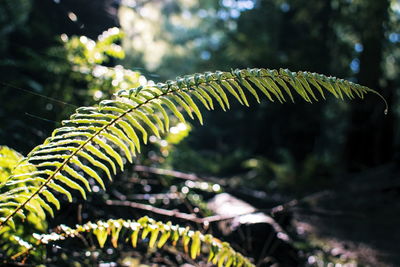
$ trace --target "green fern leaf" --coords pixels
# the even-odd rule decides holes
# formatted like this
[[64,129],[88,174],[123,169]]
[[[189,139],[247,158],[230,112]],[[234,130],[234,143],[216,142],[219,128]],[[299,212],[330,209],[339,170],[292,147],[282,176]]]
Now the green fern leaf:
[[[126,160],[132,162],[136,152],[140,152],[141,141],[146,144],[150,133],[159,137],[161,133],[169,131],[170,116],[174,116],[182,122],[186,122],[182,110],[194,119],[193,112],[198,120],[203,124],[201,106],[207,109],[214,109],[214,100],[223,110],[230,109],[230,97],[237,100],[240,104],[249,105],[245,92],[251,93],[259,103],[263,95],[270,101],[285,102],[285,93],[294,102],[294,91],[299,98],[309,102],[318,100],[317,94],[325,98],[326,92],[341,100],[345,97],[352,99],[356,96],[362,98],[370,92],[382,97],[376,91],[344,80],[308,72],[292,72],[288,70],[246,69],[223,72],[196,74],[178,78],[174,81],[169,81],[152,86],[143,86],[127,90],[120,90],[115,95],[115,99],[100,101],[99,106],[78,108],[70,118],[62,122],[62,127],[54,130],[52,135],[28,154],[27,163],[20,166],[31,166],[37,170],[11,176],[1,186],[4,193],[0,194],[0,200],[7,202],[12,193],[20,205],[10,205],[0,211],[0,217],[6,218],[0,222],[0,227],[29,206],[29,210],[34,211],[33,206],[39,206],[38,212],[42,213],[43,209],[52,214],[50,203],[59,209],[59,202],[51,192],[59,192],[72,201],[70,190],[77,190],[85,198],[90,189],[88,178],[93,178],[105,189],[105,185],[100,172],[104,172],[110,180],[117,171],[117,166],[123,171]],[[16,181],[31,178],[29,187]],[[176,239],[176,233],[172,231],[170,237]],[[20,188],[7,190],[9,186]],[[12,186],[9,182],[16,182]]]

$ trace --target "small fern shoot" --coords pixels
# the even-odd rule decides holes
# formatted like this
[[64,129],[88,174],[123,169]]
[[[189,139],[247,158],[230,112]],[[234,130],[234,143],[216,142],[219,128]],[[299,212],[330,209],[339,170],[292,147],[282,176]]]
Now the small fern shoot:
[[[254,266],[250,261],[241,254],[237,252],[227,243],[221,241],[209,234],[204,235],[198,231],[191,230],[187,227],[185,228],[178,225],[174,225],[170,222],[164,223],[160,221],[156,221],[146,216],[135,221],[119,219],[117,220],[99,221],[95,223],[89,222],[83,225],[78,225],[73,229],[64,225],[58,226],[59,232],[55,233],[40,235],[34,235],[40,243],[45,244],[78,236],[80,234],[89,233],[96,236],[99,246],[103,248],[108,239],[114,248],[117,248],[119,241],[129,242],[135,249],[139,240],[143,240],[149,248],[161,248],[166,244],[174,246],[178,248],[183,248],[184,252],[189,254],[192,259],[196,259],[205,248],[208,252],[208,261],[219,266],[235,266],[239,267]],[[120,230],[125,229],[125,231]]]

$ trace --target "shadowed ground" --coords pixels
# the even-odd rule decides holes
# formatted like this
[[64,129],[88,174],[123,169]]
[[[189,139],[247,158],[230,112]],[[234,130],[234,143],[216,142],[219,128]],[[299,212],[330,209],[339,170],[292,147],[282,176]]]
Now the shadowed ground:
[[367,266],[400,266],[399,248],[400,232],[398,228],[400,224],[400,172],[398,166],[391,163],[359,174],[343,177],[342,184],[337,184],[337,189],[333,190],[316,200],[307,203],[293,209],[297,231],[308,237],[314,243],[321,245],[333,255],[355,260],[360,264]]

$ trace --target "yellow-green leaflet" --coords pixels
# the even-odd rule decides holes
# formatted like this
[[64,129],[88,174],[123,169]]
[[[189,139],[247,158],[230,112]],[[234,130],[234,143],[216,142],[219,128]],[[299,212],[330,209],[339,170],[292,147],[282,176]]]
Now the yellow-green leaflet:
[[[268,88],[257,80],[257,79],[249,77],[248,79],[252,82],[264,93],[271,102],[275,102],[274,101],[267,89]],[[273,93],[276,95],[276,94],[274,91]],[[279,95],[278,98],[279,100]],[[250,84],[249,85],[250,87]]]
[[177,95],[172,95],[171,97],[173,98],[178,105],[179,106],[180,106],[184,109],[191,119],[194,119],[191,108],[189,106],[184,100]]
[[[16,230],[15,223],[13,219],[12,218],[7,221],[7,225],[11,227],[13,230],[14,231]],[[0,221],[3,222],[5,218],[1,217],[3,218],[0,218]]]
[[90,185],[88,181],[88,180],[76,171],[69,166],[67,165],[65,166],[64,167],[64,171],[70,175],[72,177],[80,181],[85,185],[86,188],[90,193],[91,189]]
[[156,123],[161,134],[162,133],[164,132],[164,124],[161,119],[160,119],[158,114],[152,114],[150,115],[149,115]]
[[161,235],[161,236],[157,245],[158,248],[161,248],[168,240],[171,235],[171,232],[169,230],[165,230]]
[[103,190],[105,190],[105,186],[104,183],[98,174],[92,169],[86,165],[84,165],[76,156],[71,159],[71,161],[74,165],[75,164],[86,173],[96,180],[99,183]]
[[211,109],[208,102],[207,101],[202,95],[195,91],[191,91],[191,94],[195,96],[206,108],[207,110],[211,110]]
[[136,128],[141,131],[142,135],[142,138],[145,145],[147,142],[147,136],[148,136],[147,132],[141,125],[131,114],[127,114],[126,116],[129,122]]
[[[60,181],[69,187],[79,191],[85,200],[86,200],[86,195],[85,191],[80,185],[63,175],[59,173],[58,172],[55,176],[55,179]],[[52,187],[54,185],[52,184],[48,186]],[[71,197],[71,201],[72,203],[72,199]]]
[[286,84],[282,79],[278,77],[274,77],[274,80],[283,88],[290,97],[292,102],[294,103],[294,99],[292,94],[290,90]]
[[169,131],[169,117],[167,113],[164,108],[163,108],[161,104],[160,105],[157,101],[153,101],[155,102],[152,102],[152,105],[159,111],[160,111],[163,116],[165,129],[166,132]]
[[192,99],[188,94],[184,92],[180,92],[180,95],[193,110],[197,117],[201,125],[203,124],[203,121],[201,113],[198,107]]
[[164,98],[161,98],[163,104],[165,104],[173,113],[180,121],[184,123],[185,121],[184,117],[183,116],[178,110],[174,103],[167,98],[166,97],[162,97]]
[[149,242],[149,248],[153,248],[158,237],[159,231],[160,231],[159,227],[154,227],[154,229],[151,229],[151,234]]
[[74,114],[70,117],[73,119],[87,119],[98,118],[109,119],[109,121],[110,121],[117,118],[118,117],[114,115],[109,113],[89,113],[87,114]]
[[43,207],[51,216],[53,219],[54,215],[53,209],[52,209],[43,199],[38,196],[37,195],[34,199],[39,202],[40,205],[39,206]]
[[214,87],[208,86],[204,86],[200,85],[199,87],[205,91],[208,91],[217,101],[223,110],[226,111],[225,105],[223,101],[219,95],[217,94],[213,88]]
[[265,77],[265,79],[259,79],[260,83],[264,85],[267,90],[271,91],[280,102],[281,103],[285,102],[286,101],[284,96],[283,96],[282,92],[277,85],[274,80],[268,77]]
[[[128,144],[128,149],[130,152],[131,156],[134,156],[136,155],[135,149],[136,147],[135,143],[129,138],[129,134],[120,129],[116,127],[112,126],[113,127],[109,127],[110,131],[116,136],[120,138],[123,141]],[[130,160],[128,161],[132,163],[132,159],[130,156]],[[120,127],[122,126],[120,124],[116,124]],[[124,129],[123,126],[122,128]]]
[[16,178],[21,179],[23,177],[32,177],[44,174],[51,175],[53,172],[49,170],[42,170],[40,171],[34,171],[26,173],[15,175],[13,175],[8,179],[11,180]]
[[[122,137],[118,136],[118,137],[113,135],[113,134],[105,132],[102,133],[103,137],[104,137],[113,143],[114,143],[114,145],[122,150],[125,154],[125,155],[129,162],[132,162],[132,156],[129,149],[125,143],[119,139]],[[118,134],[117,130],[112,132]],[[123,167],[120,168],[123,169]],[[122,164],[123,166],[123,163]]]
[[53,167],[57,168],[62,165],[62,162],[54,161],[45,161],[47,162],[42,162],[38,164],[35,165],[35,167]]
[[98,227],[98,228],[93,231],[93,232],[96,236],[99,244],[101,248],[103,248],[108,236],[107,229],[103,227]]
[[94,146],[90,144],[88,144],[85,146],[86,150],[87,150],[97,157],[103,160],[108,162],[111,165],[114,175],[116,174],[116,167],[114,163],[110,157],[108,157],[102,152]]
[[249,104],[247,100],[246,96],[243,90],[242,91],[242,87],[233,79],[229,79],[227,80],[229,84],[232,84],[239,93],[239,94],[241,97],[243,101],[246,106],[249,106]]
[[226,259],[228,252],[226,250],[222,250],[217,256],[216,258],[218,258],[218,267],[222,267]]
[[57,184],[53,181],[52,181],[48,183],[47,186],[62,194],[64,194],[67,198],[69,202],[72,202],[72,196],[69,191],[68,191],[61,186]]
[[235,259],[234,256],[230,255],[227,260],[225,266],[226,267],[230,267]]
[[150,231],[151,230],[149,225],[145,225],[147,226],[143,226],[141,238],[142,240],[146,238]]
[[109,169],[104,164],[97,160],[96,160],[90,155],[84,151],[80,150],[78,154],[87,160],[93,165],[103,170],[106,174],[109,180],[111,181],[112,179]]
[[256,99],[259,104],[260,102],[260,100],[258,95],[255,89],[243,78],[238,81],[243,84],[247,89]]
[[55,205],[55,206],[58,211],[60,208],[60,204],[56,197],[49,191],[48,190],[44,190],[44,191],[40,193],[43,194],[47,201]]
[[310,78],[306,80],[308,81],[308,82],[312,84],[316,89],[317,87],[317,89],[323,98],[324,100],[325,98],[325,96],[322,89],[318,83],[317,83],[313,77]]
[[125,170],[124,169],[124,166],[123,161],[120,155],[109,145],[98,137],[96,136],[93,140],[103,149],[106,151],[109,156],[115,160],[116,160],[120,167],[121,171]]
[[208,262],[209,262],[214,259],[215,255],[215,253],[216,247],[213,245],[212,244],[209,250],[209,255],[207,261]]
[[[223,81],[222,79],[221,83],[239,102],[239,103],[243,105],[244,103],[242,99],[240,98],[238,94],[227,81]],[[248,106],[247,100],[245,103],[247,103],[246,105]]]
[[305,77],[303,77],[299,75],[298,77],[297,77],[300,82],[302,85],[306,90],[313,98],[314,100],[318,101],[318,100],[313,92],[313,91],[310,87],[308,83],[304,78]]
[[237,257],[237,265],[235,266],[240,267],[244,264],[244,259],[242,255],[239,254]]
[[80,127],[76,127],[78,128],[72,128],[71,131],[73,132],[68,132],[64,134],[53,136],[46,139],[45,143],[49,143],[50,141],[59,140],[65,139],[69,137],[78,137],[80,136],[89,137],[93,134],[92,133],[87,131],[87,130],[91,130],[96,131],[100,129],[99,127],[81,127],[86,129],[80,129]]
[[53,147],[56,147],[64,145],[75,144],[81,144],[85,141],[82,140],[70,139],[65,139],[46,144],[39,145],[38,147],[37,147],[32,151],[28,154],[28,158],[34,153],[35,153],[39,150],[45,149]]
[[35,214],[40,218],[44,220],[46,217],[46,215],[43,209],[39,204],[37,200],[38,199],[33,199],[33,200],[26,204],[26,207],[30,212]]
[[339,85],[335,83],[332,83],[333,88],[337,91],[335,92],[338,92],[339,95],[342,100],[343,100],[343,96],[342,91]]
[[[213,101],[209,94],[199,86],[197,87],[196,88],[196,89],[191,91],[192,93],[192,94],[196,95],[200,95],[200,96],[205,98],[208,102],[208,104],[211,110],[215,109],[214,108]],[[198,97],[199,99],[201,98],[199,97]],[[198,91],[199,93],[196,92]]]
[[105,120],[93,119],[73,119],[71,120],[65,120],[61,123],[64,125],[71,123],[72,124],[80,124],[78,125],[87,124],[91,125],[94,124],[107,125],[109,122]]
[[130,143],[133,148],[132,149],[132,154],[135,155],[135,148],[140,154],[140,142],[138,137],[133,128],[125,121],[120,120],[117,125],[121,127],[122,129],[130,139],[128,140],[131,140]]
[[323,80],[318,79],[317,82],[326,89],[330,92],[336,97],[338,98],[340,97],[330,83]]
[[[61,151],[71,151],[71,152],[77,149],[77,147],[70,146],[66,146],[64,147],[53,147],[45,149],[43,149],[39,150],[34,153],[35,156],[39,154],[48,154]],[[33,157],[29,158],[32,159],[32,158]]]
[[153,132],[156,136],[160,138],[160,136],[159,132],[157,128],[152,121],[148,118],[146,114],[145,114],[139,110],[134,111],[136,112],[131,113],[136,116],[140,119],[147,125],[149,126],[149,127]]
[[111,241],[114,248],[116,248],[117,247],[119,234],[122,228],[120,224],[118,223],[114,223],[111,229]]
[[134,230],[131,236],[131,238],[132,246],[135,247],[137,246],[137,241],[140,228],[141,227],[136,227],[138,228]]
[[220,85],[215,82],[211,81],[209,84],[216,90],[223,100],[225,104],[228,109],[230,108],[230,106],[227,96],[224,91],[221,87]]
[[201,246],[200,233],[201,232],[197,231],[192,235],[192,242],[190,250],[190,255],[192,259],[195,259],[200,253]]

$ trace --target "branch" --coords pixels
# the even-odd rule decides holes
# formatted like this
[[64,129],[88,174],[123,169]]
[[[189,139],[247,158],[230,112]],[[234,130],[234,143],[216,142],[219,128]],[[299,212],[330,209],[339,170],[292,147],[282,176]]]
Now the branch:
[[144,210],[158,214],[170,217],[173,217],[197,223],[203,223],[202,219],[193,214],[183,213],[175,209],[176,210],[168,210],[155,207],[151,205],[144,204],[130,201],[108,200],[107,199],[106,204],[112,206],[122,206],[127,207]]
[[171,176],[175,178],[186,180],[197,181],[209,181],[215,183],[221,183],[220,179],[216,178],[208,177],[200,177],[195,174],[180,172],[181,171],[169,170],[160,168],[150,167],[142,165],[135,165],[134,167],[134,171],[141,172],[150,173],[160,175]]
[[264,209],[256,209],[250,212],[245,213],[241,214],[229,215],[214,215],[202,218],[197,217],[195,214],[184,213],[177,210],[169,210],[155,207],[151,205],[144,204],[130,201],[108,200],[106,202],[107,205],[114,206],[121,206],[144,210],[165,216],[172,217],[189,221],[200,224],[207,225],[212,222],[222,221],[232,219],[236,217],[261,212],[267,213],[274,214],[295,206],[302,202],[322,197],[330,193],[327,191],[322,191],[310,195],[300,199],[295,199],[283,204],[276,206],[272,208]]

